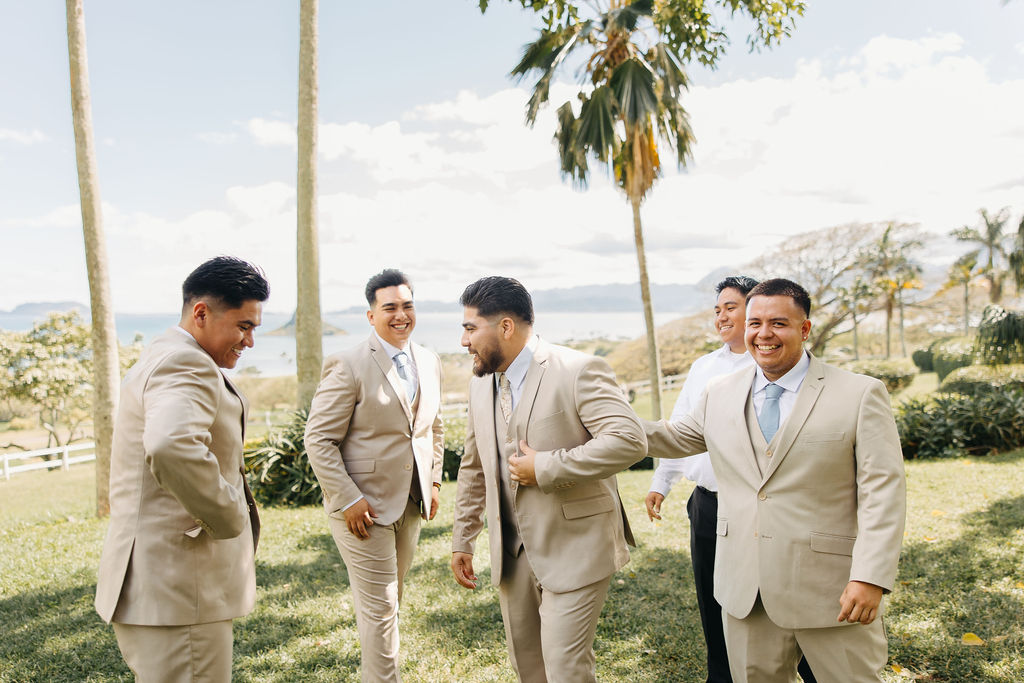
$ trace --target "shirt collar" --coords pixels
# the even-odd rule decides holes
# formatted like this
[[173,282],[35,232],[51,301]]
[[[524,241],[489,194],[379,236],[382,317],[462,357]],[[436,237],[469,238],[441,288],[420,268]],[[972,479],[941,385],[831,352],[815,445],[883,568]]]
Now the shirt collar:
[[[806,351],[801,354],[801,358],[794,367],[790,369],[787,373],[773,383],[782,387],[787,391],[798,392],[802,383],[805,378],[809,368],[809,357]],[[764,375],[762,369],[758,366],[755,373],[753,388],[755,393],[763,390],[770,382]]]
[[378,334],[376,330],[372,330],[374,335],[392,360],[399,353],[404,351],[411,360],[411,352],[405,349],[401,349],[392,345],[386,341]]
[[[520,352],[516,357],[509,365],[504,374],[509,378],[510,386],[514,389],[518,389],[523,383],[536,349],[538,337],[533,333]],[[497,383],[497,373],[495,373],[495,380]]]

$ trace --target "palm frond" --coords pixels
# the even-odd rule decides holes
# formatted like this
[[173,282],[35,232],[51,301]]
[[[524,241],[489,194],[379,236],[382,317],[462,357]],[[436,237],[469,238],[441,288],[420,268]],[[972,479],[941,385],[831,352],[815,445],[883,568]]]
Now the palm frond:
[[627,128],[636,126],[656,115],[658,108],[658,99],[655,92],[655,81],[654,76],[648,67],[638,59],[632,58],[618,65],[614,70],[609,81],[609,86],[614,93]]
[[574,187],[581,189],[585,188],[587,183],[588,166],[586,156],[586,150],[578,144],[580,120],[575,117],[570,102],[566,102],[556,111],[557,127],[554,138],[557,144],[562,174],[572,180]]
[[543,73],[534,85],[527,107],[526,120],[528,124],[532,125],[541,106],[548,100],[551,83],[555,73],[566,57],[578,43],[579,36],[589,35],[593,22],[587,21],[552,31],[544,30],[538,40],[525,46],[523,57],[509,74],[521,81],[531,71],[539,70]]
[[594,90],[582,104],[576,141],[577,145],[593,154],[603,162],[607,162],[617,143],[615,124],[618,105],[613,90],[608,86],[600,86]]
[[635,30],[639,21],[643,17],[650,17],[653,13],[653,4],[652,0],[633,0],[635,1],[621,8],[609,11],[605,16],[605,25],[610,30],[619,29],[631,32]]

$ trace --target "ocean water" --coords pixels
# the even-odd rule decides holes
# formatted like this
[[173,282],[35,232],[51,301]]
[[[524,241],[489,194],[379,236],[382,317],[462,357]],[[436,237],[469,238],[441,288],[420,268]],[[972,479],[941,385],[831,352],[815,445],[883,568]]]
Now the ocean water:
[[[643,312],[596,312],[574,313],[537,311],[535,329],[542,338],[555,343],[598,338],[615,340],[632,339],[644,334]],[[289,322],[290,314],[264,313],[262,326],[256,331],[255,346],[245,351],[233,372],[240,372],[248,368],[256,369],[262,376],[286,375],[295,373],[295,341],[292,335],[267,335]],[[462,312],[417,313],[417,322],[413,337],[415,341],[439,353],[464,353],[460,344]],[[348,334],[323,336],[323,351],[325,356],[361,343],[370,333],[371,328],[364,314],[327,314],[324,320]],[[117,335],[123,344],[130,343],[140,334],[144,343],[178,322],[178,315],[118,314],[116,318]],[[0,314],[0,330],[27,331],[38,317]],[[676,311],[655,314],[655,323],[659,326],[684,315]]]

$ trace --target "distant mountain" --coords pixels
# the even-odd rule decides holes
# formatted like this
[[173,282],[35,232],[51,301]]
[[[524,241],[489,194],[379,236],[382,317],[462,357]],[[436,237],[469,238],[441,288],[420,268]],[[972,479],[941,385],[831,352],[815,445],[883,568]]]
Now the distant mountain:
[[[627,312],[639,310],[641,306],[639,283],[615,283],[598,285],[584,285],[568,288],[537,290],[531,292],[535,308],[540,311],[555,313],[560,312]],[[679,312],[684,314],[702,310],[713,304],[713,286],[717,279],[709,286],[680,284],[651,285],[652,297],[655,311]],[[458,312],[462,309],[457,302],[447,302],[432,300],[416,301],[416,310],[421,313],[446,312]],[[327,314],[359,314],[367,309],[363,306],[354,306],[338,311],[332,311]]]
[[29,302],[21,304],[10,311],[0,312],[12,315],[37,316],[43,315],[53,312],[65,312],[73,310],[77,310],[86,314],[89,310],[88,306],[78,302],[66,301],[59,302]]

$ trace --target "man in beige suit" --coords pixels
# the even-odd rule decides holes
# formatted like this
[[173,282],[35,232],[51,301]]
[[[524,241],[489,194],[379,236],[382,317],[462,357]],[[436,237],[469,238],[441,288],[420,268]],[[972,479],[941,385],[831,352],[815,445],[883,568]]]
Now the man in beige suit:
[[757,365],[711,382],[692,412],[677,422],[646,423],[650,454],[655,457],[677,457],[708,451],[719,483],[715,596],[722,606],[730,666],[734,681],[795,681],[797,662],[802,652],[819,682],[881,681],[879,672],[887,662],[887,643],[881,620],[883,594],[893,589],[904,528],[906,492],[901,450],[888,395],[881,381],[824,364],[802,349],[810,328],[810,300],[804,288],[790,281],[776,278],[757,285],[747,296],[745,343]]
[[462,345],[474,356],[465,451],[459,470],[454,519],[452,568],[457,582],[468,588],[476,588],[473,558],[475,540],[482,528],[484,511],[489,525],[491,580],[497,585],[511,663],[521,681],[595,681],[595,659],[592,644],[612,574],[629,560],[626,544],[634,541],[618,494],[615,474],[646,455],[644,431],[603,360],[542,341],[532,333],[533,311],[530,295],[518,281],[502,277],[487,277],[468,286],[461,297],[464,313]]
[[410,568],[422,520],[434,519],[438,506],[443,454],[443,431],[440,410],[441,365],[436,354],[410,341],[416,320],[411,285],[403,273],[389,268],[369,280],[365,293],[369,308],[367,317],[374,330],[366,342],[328,357],[310,410],[305,435],[305,449],[323,492],[330,529],[346,565],[353,594],[362,653],[362,680],[367,681],[400,681],[398,614],[405,575]]
[[181,322],[151,342],[123,381],[113,440],[110,481],[110,523],[100,562],[95,606],[100,616],[113,625],[122,654],[139,682],[193,682],[226,683],[231,680],[232,620],[251,612],[255,597],[254,554],[260,523],[243,473],[243,442],[247,405],[244,398],[220,369],[233,368],[244,349],[253,346],[253,331],[261,322],[262,304],[269,296],[268,284],[257,268],[237,259],[219,256],[200,265],[184,282]]

